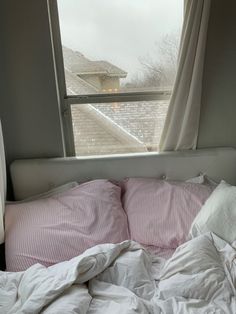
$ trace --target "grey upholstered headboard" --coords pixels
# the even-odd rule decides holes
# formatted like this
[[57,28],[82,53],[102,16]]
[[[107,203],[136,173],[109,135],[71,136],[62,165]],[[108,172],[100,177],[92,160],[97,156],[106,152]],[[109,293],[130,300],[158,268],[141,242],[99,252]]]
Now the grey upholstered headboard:
[[193,151],[157,153],[122,155],[113,156],[93,157],[61,158],[17,160],[11,166],[11,174],[15,198],[17,201],[45,191],[70,181],[84,182],[90,180],[100,178],[116,179],[118,180],[127,177],[152,177],[182,180],[198,175],[200,173],[205,173],[217,181],[223,179],[232,184],[236,184],[236,149],[230,148],[216,148],[212,149],[205,149]]

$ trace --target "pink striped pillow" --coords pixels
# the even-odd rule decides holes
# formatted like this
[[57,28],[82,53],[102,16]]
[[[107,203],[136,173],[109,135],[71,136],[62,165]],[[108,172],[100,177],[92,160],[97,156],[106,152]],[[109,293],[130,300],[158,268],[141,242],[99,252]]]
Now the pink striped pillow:
[[127,218],[120,201],[120,187],[111,183],[107,180],[95,180],[78,186],[65,192],[43,199],[17,204],[8,204],[6,208],[5,221],[6,235],[5,242],[7,271],[21,271],[26,269],[37,262],[47,266],[69,259],[78,255],[87,249],[97,244],[106,243],[117,243],[125,240],[129,238],[128,231]]
[[185,242],[187,236],[192,222],[202,206],[214,188],[208,185],[184,182],[173,182],[148,178],[130,178],[122,181],[122,187],[124,191],[122,200],[124,208],[127,214],[131,239],[145,245],[150,245],[162,248],[166,248],[170,249],[178,247],[181,243]]

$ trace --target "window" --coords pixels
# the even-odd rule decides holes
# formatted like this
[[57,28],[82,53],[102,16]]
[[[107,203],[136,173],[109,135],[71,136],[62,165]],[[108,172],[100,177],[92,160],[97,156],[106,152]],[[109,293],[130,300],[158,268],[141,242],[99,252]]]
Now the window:
[[57,1],[64,66],[64,73],[66,90],[65,103],[67,113],[67,123],[72,125],[74,151],[77,156],[158,151],[158,146],[176,73],[178,52],[183,16],[183,0],[64,0]]

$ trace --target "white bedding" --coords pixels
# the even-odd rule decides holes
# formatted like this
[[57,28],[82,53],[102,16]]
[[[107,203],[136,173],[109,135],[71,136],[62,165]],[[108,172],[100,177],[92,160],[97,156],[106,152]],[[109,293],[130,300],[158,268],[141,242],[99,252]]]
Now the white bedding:
[[42,313],[46,314],[67,313],[100,313],[104,314],[159,313],[175,314],[208,313],[236,313],[236,300],[235,296],[236,290],[236,250],[224,241],[213,234],[209,233],[200,236],[182,245],[164,265],[163,260],[150,255],[136,243],[128,241],[116,245],[108,244],[100,245],[88,250],[83,254],[69,261],[47,268],[38,264],[21,273],[12,273],[0,272],[0,313],[26,313],[31,314]]

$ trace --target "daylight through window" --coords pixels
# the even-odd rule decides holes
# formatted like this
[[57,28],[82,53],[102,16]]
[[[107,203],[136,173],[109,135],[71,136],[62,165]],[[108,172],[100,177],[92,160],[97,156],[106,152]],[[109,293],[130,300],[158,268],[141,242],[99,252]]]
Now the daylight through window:
[[158,146],[177,69],[177,60],[183,16],[183,0],[178,0],[58,0],[58,7],[67,96],[67,104],[71,110],[75,155],[94,155],[141,152],[158,151]]

